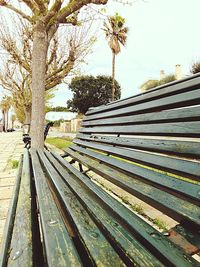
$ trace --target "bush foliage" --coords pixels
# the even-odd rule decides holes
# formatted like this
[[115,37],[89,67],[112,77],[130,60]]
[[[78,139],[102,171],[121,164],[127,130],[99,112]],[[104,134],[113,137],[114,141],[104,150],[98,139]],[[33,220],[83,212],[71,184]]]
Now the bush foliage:
[[[111,101],[112,95],[112,77],[108,76],[101,75],[96,77],[92,76],[84,76],[76,77],[72,80],[70,86],[69,84],[69,89],[73,92],[73,96],[72,100],[68,100],[67,103],[67,108],[74,112],[75,111],[79,113],[85,114],[90,107],[95,107],[101,105],[106,104]],[[115,81],[115,100],[119,99],[121,95],[121,90],[120,86],[116,80]]]

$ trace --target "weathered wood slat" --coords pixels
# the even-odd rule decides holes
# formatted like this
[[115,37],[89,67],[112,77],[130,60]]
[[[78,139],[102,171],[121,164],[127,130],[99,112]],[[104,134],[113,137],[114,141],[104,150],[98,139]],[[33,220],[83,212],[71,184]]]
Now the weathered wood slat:
[[[184,244],[186,244],[186,248],[189,254],[190,252],[191,254],[192,255],[200,252],[200,236],[194,231],[192,231],[193,229],[184,228],[182,225],[179,224],[174,227],[170,229],[170,233],[172,232],[184,237],[185,238],[187,242]],[[174,241],[178,241],[178,243],[180,243],[184,242],[182,238],[182,240],[178,238],[176,240],[176,235],[170,235],[173,240],[174,237]],[[192,245],[188,245],[189,242]]]
[[45,251],[46,259],[48,266],[56,266],[60,267],[65,266],[82,266],[81,261],[74,244],[72,238],[68,232],[65,225],[60,213],[57,207],[54,199],[48,185],[47,179],[44,174],[37,155],[33,149],[31,152],[31,156],[34,175],[36,187],[38,202],[41,221],[41,224],[44,242]]
[[[106,162],[106,156],[100,155],[99,158],[101,158],[103,163],[111,163],[111,166],[107,166],[101,163],[100,166],[97,161],[89,159],[83,156],[78,153],[68,149],[67,153],[77,160],[81,162],[89,168],[93,170],[100,175],[134,195],[139,198],[153,206],[159,210],[173,218],[177,221],[181,222],[188,221],[192,224],[198,229],[200,228],[200,219],[198,215],[200,212],[200,208],[197,206],[189,202],[176,197],[172,193],[168,193],[163,190],[162,191],[137,179],[137,180],[132,177],[117,170],[112,167],[114,163],[120,165],[120,162],[116,160],[108,157]],[[177,191],[179,184],[179,179],[176,184],[174,181],[174,184]],[[170,182],[168,183],[163,180],[161,181],[166,184],[164,185],[169,187]],[[122,165],[130,167],[129,164],[121,163]],[[168,176],[165,176],[167,181]],[[147,175],[146,179],[149,177]],[[185,188],[186,192],[188,190]],[[156,171],[155,174],[156,177]],[[156,182],[159,183],[159,181]]]
[[163,137],[163,139],[159,138],[155,139],[153,138],[147,139],[149,138],[143,138],[142,136],[135,138],[137,137],[123,137],[125,136],[120,137],[112,136],[99,135],[91,134],[93,135],[83,134],[77,134],[77,136],[76,137],[82,140],[89,141],[93,141],[99,143],[114,145],[139,149],[150,151],[160,152],[163,153],[163,152],[175,154],[184,154],[193,158],[197,156],[200,156],[200,148],[199,150],[200,143],[200,139],[199,142],[197,140],[192,141],[191,138],[189,141],[185,140],[170,140]]
[[[12,206],[6,226],[6,232],[7,236],[3,244],[3,257],[0,261],[0,267],[21,266],[31,267],[47,266],[52,267],[57,266],[114,267],[137,266],[143,267],[164,266],[188,267],[200,265],[192,256],[199,252],[200,212],[200,73],[191,77],[170,83],[133,97],[115,102],[89,110],[82,123],[82,128],[71,146],[65,150],[63,157],[53,152],[45,150],[26,150],[15,188],[16,193],[12,201]],[[126,205],[120,196],[124,191],[127,198],[130,193],[131,201],[145,202],[152,212],[156,209],[156,216],[161,212],[168,216],[169,221],[173,220],[173,228],[164,233],[156,230],[159,224],[153,219],[155,215],[136,212],[133,205]],[[105,181],[106,188],[100,183]],[[67,154],[69,162],[64,159]]]
[[126,106],[147,101],[154,99],[177,94],[189,91],[193,91],[200,88],[199,86],[200,82],[200,76],[198,73],[197,75],[189,77],[185,79],[173,82],[172,83],[163,85],[159,87],[146,92],[129,98],[116,101],[112,103],[108,103],[107,105],[90,109],[86,114],[89,115],[89,114],[93,114],[104,111]]
[[[117,159],[100,154],[96,153],[95,151],[87,150],[84,148],[72,145],[70,148],[74,150],[92,158],[111,165],[112,168],[112,166],[133,175],[133,177],[143,178],[144,181],[154,183],[161,187],[165,187],[178,193],[181,193],[192,199],[196,200],[198,202],[200,198],[198,193],[200,189],[200,185],[194,184],[191,183],[177,178],[175,178],[166,173],[162,173],[155,170],[150,169],[146,166],[139,166],[129,162],[121,161]],[[67,149],[66,152],[71,154],[71,150]],[[84,157],[81,158],[84,160]],[[86,156],[85,161],[87,158]]]
[[105,126],[99,127],[101,126],[93,127],[81,128],[79,132],[84,133],[102,133],[109,134],[107,133],[114,134],[124,134],[128,135],[133,134],[154,135],[160,135],[181,136],[199,136],[200,130],[200,125],[198,121],[193,121],[195,122],[179,122],[154,124],[146,125],[137,125],[129,126],[131,125],[117,126]]
[[20,266],[33,267],[33,257],[32,234],[32,216],[31,193],[31,182],[30,163],[28,151],[26,150],[24,153],[23,161],[23,165],[21,177],[21,181],[19,195],[18,199],[15,219],[11,242],[10,247],[10,254],[9,254],[7,266]]
[[87,116],[84,120],[84,121],[89,120],[112,117],[129,115],[134,114],[153,112],[183,107],[191,106],[200,104],[200,89],[198,89],[192,92],[190,92],[182,93],[182,94],[170,96],[160,99],[152,100],[148,102],[141,103],[126,107],[120,108],[114,110],[108,111],[103,112],[103,111],[96,114],[88,115]]
[[74,141],[75,144],[94,149],[109,153],[112,155],[118,156],[122,158],[138,162],[153,167],[163,170],[165,170],[169,171],[173,173],[178,173],[187,177],[192,178],[192,176],[196,176],[197,177],[195,178],[200,180],[200,161],[192,161],[184,159],[176,158],[165,155],[157,154],[153,154],[149,152],[133,150],[105,145],[99,144],[97,144],[93,142],[88,142],[76,139]]
[[[98,211],[97,207],[104,207],[103,211],[107,210],[109,215],[111,215],[119,221],[121,226],[123,225],[126,229],[126,231],[130,231],[133,235],[137,236],[136,240],[140,240],[141,244],[146,247],[164,263],[164,265],[173,266],[198,266],[198,263],[190,257],[186,255],[183,256],[183,251],[180,250],[175,246],[165,237],[154,229],[140,218],[125,207],[119,202],[113,198],[107,193],[105,192],[95,184],[67,162],[57,154],[53,153],[54,157],[71,173],[73,173],[78,180],[77,184],[74,179],[70,179],[70,175],[67,175],[66,171],[62,172],[61,166],[56,167],[59,172],[62,173],[63,178],[65,178],[65,182],[72,188],[77,197],[81,199],[86,206],[88,211],[94,216],[99,223],[105,222],[102,217],[102,213]],[[98,215],[98,217],[95,213],[97,209]],[[95,206],[93,204],[95,200]],[[116,225],[118,228],[119,224]],[[83,192],[86,190],[86,193]]]
[[[59,175],[49,162],[42,152],[40,152],[39,155],[49,176],[55,187],[58,195],[60,195],[60,198],[65,207],[68,214],[69,214],[72,221],[78,231],[78,234],[81,238],[84,245],[87,249],[91,258],[95,263],[96,266],[125,266],[124,264],[110,244],[107,241],[96,224],[92,221],[87,212],[76,198],[73,193],[67,185],[62,180]],[[59,165],[58,164],[54,159],[53,164],[55,166]],[[47,157],[52,160],[49,153],[46,153]],[[67,175],[70,180],[73,179],[68,175]],[[98,246],[102,249],[97,249]],[[61,167],[59,166],[59,172]]]
[[12,198],[10,202],[9,209],[6,221],[4,228],[4,232],[2,240],[1,248],[0,267],[5,267],[7,264],[7,259],[9,252],[9,248],[11,240],[13,229],[15,217],[15,214],[17,205],[18,197],[20,186],[22,170],[22,155],[19,163],[18,172],[15,183],[15,185],[13,189],[13,194]]
[[163,122],[165,123],[171,121],[169,122],[178,121],[187,121],[200,120],[200,106],[194,106],[196,107],[167,110],[158,112],[154,112],[145,114],[134,115],[118,117],[107,118],[101,119],[91,120],[87,120],[82,122],[82,126],[86,127],[90,126],[111,125],[122,125],[126,124],[126,125],[130,124],[134,125],[139,123],[144,124],[156,122]]

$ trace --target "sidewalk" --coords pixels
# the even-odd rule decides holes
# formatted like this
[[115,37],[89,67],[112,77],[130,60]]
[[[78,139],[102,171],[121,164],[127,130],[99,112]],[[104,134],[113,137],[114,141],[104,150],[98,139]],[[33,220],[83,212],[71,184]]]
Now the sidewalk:
[[4,226],[8,210],[10,199],[12,195],[12,191],[17,171],[17,168],[13,169],[12,169],[11,165],[13,159],[18,161],[23,150],[22,133],[20,132],[13,132],[11,133],[0,133],[0,247],[1,245],[1,240]]

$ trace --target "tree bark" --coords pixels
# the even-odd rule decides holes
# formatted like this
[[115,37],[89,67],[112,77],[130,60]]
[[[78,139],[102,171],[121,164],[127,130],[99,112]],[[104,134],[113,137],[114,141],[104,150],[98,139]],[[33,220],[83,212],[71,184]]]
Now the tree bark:
[[32,66],[32,107],[31,130],[31,146],[36,149],[44,147],[44,128],[45,106],[45,84],[46,66],[46,62],[48,46],[48,42],[47,33],[44,25],[42,21],[38,21],[34,29],[33,38]]
[[112,101],[116,100],[115,99],[115,54],[116,53],[112,52]]
[[[31,107],[24,106],[26,107],[24,107],[25,119],[24,124],[27,124],[31,125]],[[29,134],[30,132],[30,126],[28,132]]]
[[6,133],[8,129],[9,124],[8,126],[9,122],[9,110],[7,110],[6,115]]
[[6,124],[5,119],[5,111],[2,111],[3,117],[3,132],[7,131],[6,130],[5,127],[6,129],[5,124]]

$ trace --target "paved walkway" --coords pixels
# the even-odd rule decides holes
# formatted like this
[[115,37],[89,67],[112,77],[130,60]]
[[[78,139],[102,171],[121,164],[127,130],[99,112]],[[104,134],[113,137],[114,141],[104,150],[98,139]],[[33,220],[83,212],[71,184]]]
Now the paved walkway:
[[18,169],[12,169],[12,160],[19,160],[20,156],[23,151],[22,133],[20,132],[14,132],[10,133],[0,133],[0,247],[1,245],[1,240],[4,226],[8,210],[10,199],[12,195],[12,191],[16,176],[17,170]]

